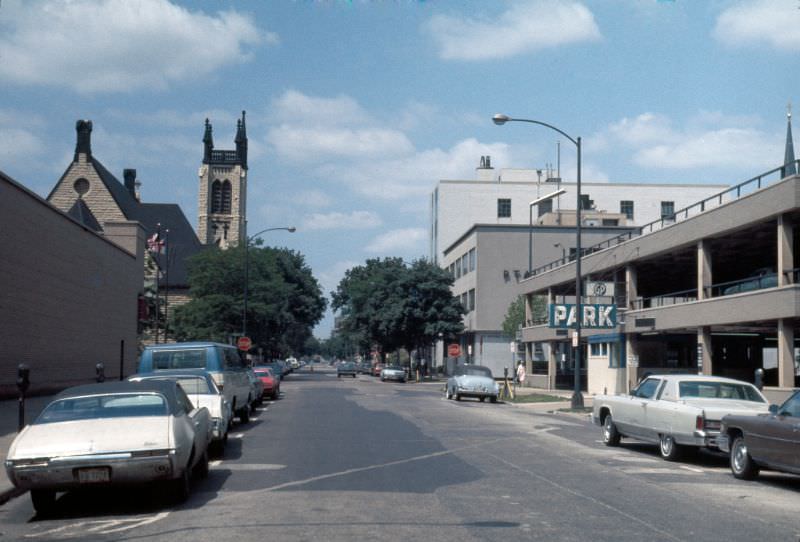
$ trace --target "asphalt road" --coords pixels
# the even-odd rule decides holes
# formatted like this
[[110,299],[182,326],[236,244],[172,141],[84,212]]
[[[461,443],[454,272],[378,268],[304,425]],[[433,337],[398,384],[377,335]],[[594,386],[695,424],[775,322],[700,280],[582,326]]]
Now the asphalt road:
[[602,446],[599,429],[580,416],[538,412],[530,408],[473,401],[447,401],[434,385],[383,383],[369,376],[339,379],[332,372],[291,374],[282,384],[283,398],[264,407],[253,422],[235,429],[224,458],[213,463],[209,479],[196,481],[189,501],[178,507],[165,504],[157,491],[143,489],[64,494],[59,499],[55,517],[38,519],[26,494],[0,507],[0,540],[263,540],[516,540],[691,541],[730,540],[797,541],[800,537],[800,477],[767,473],[755,482],[742,482],[731,477],[724,457],[705,453],[686,463],[662,462],[654,447],[625,443],[619,449]]

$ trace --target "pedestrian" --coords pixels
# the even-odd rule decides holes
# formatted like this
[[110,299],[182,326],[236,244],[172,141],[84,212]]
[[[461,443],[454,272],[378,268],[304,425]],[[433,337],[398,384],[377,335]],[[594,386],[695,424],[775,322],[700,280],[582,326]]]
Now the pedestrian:
[[526,372],[524,363],[520,360],[517,367],[516,374],[517,381],[521,387],[522,385],[523,387],[526,376]]

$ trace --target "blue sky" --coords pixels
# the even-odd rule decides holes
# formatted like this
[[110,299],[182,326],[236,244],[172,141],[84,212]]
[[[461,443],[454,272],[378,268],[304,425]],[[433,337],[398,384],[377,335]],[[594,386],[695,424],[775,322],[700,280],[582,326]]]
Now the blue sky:
[[[203,120],[211,118],[216,148],[232,148],[237,116],[246,109],[250,142],[249,231],[294,224],[297,233],[271,232],[264,241],[302,251],[327,292],[334,288],[346,269],[369,258],[395,255],[410,259],[427,255],[428,196],[440,178],[472,178],[481,155],[491,154],[494,167],[540,168],[556,161],[556,133],[529,125],[493,126],[491,116],[496,113],[548,122],[584,141],[584,181],[735,183],[777,166],[783,158],[787,102],[800,103],[800,4],[798,0],[411,1],[155,0],[2,0],[0,7],[0,169],[45,197],[72,159],[76,119],[93,120],[92,152],[120,178],[123,167],[137,168],[144,202],[177,202],[196,226],[197,172],[202,156]],[[562,177],[574,179],[574,152],[569,143],[562,145]],[[326,337],[332,322],[328,315],[316,334]]]

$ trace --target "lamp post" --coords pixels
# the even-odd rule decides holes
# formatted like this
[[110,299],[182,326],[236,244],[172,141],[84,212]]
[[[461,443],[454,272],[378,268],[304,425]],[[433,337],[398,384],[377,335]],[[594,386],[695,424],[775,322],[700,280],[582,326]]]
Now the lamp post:
[[529,202],[529,237],[528,272],[529,277],[532,273],[532,251],[533,217],[533,207],[547,201],[557,197],[566,192],[565,188],[557,190],[557,191],[541,197]]
[[244,285],[243,308],[242,336],[247,336],[247,313],[248,297],[249,275],[249,248],[250,242],[259,236],[269,231],[284,230],[292,233],[296,231],[296,227],[290,226],[292,227],[278,227],[268,228],[258,232],[250,236],[245,236],[245,278]]
[[546,127],[557,132],[565,137],[575,145],[577,149],[576,224],[576,292],[575,309],[577,314],[573,341],[575,346],[574,365],[574,391],[571,401],[572,408],[582,408],[584,404],[580,388],[581,351],[580,350],[582,309],[581,299],[582,295],[581,272],[581,153],[581,137],[573,138],[555,126],[537,120],[512,118],[502,114],[495,114],[492,121],[498,125],[503,125],[507,122],[525,122]]

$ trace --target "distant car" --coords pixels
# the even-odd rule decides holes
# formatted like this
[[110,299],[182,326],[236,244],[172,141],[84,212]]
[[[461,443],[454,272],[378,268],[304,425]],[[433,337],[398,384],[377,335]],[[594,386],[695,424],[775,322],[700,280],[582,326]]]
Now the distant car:
[[723,289],[722,295],[729,295],[762,289],[776,287],[778,286],[777,275],[772,267],[764,267],[756,270],[753,276],[741,281],[738,281]]
[[730,453],[730,468],[735,477],[741,479],[754,479],[762,468],[791,473],[800,474],[800,390],[791,396],[780,406],[773,405],[769,406],[769,413],[756,416],[746,416],[728,415],[723,418],[717,443],[721,451]]
[[598,395],[593,398],[593,421],[602,427],[603,442],[609,446],[617,446],[623,436],[659,445],[659,450],[663,458],[670,461],[678,459],[682,452],[704,448],[717,448],[722,418],[730,414],[753,416],[768,412],[768,402],[758,389],[750,383],[728,378],[705,375],[686,375],[669,374],[648,376],[628,395]]
[[351,362],[342,362],[337,367],[337,378],[341,378],[343,376],[351,376],[355,379],[357,372],[355,363]]
[[258,378],[252,368],[248,368],[246,372],[250,383],[251,388],[250,401],[251,411],[255,410],[256,406],[263,403],[264,389],[264,385],[260,378]]
[[373,365],[372,371],[372,375],[375,376],[380,376],[382,371],[384,367],[384,365],[380,363]]
[[262,382],[264,389],[264,395],[268,396],[273,400],[279,399],[280,391],[280,378],[275,375],[272,368],[264,366],[255,366],[253,369],[256,375]]
[[365,374],[370,375],[372,372],[372,367],[371,363],[367,362],[362,362],[357,364],[357,372],[360,374]]
[[458,401],[465,397],[477,397],[482,403],[488,397],[492,403],[496,403],[499,392],[499,387],[497,383],[494,379],[490,369],[486,367],[478,365],[460,365],[455,370],[453,375],[448,379],[445,389],[445,395],[447,399],[454,399]]
[[257,367],[269,368],[272,372],[279,380],[283,380],[283,366],[277,362],[269,362]]
[[188,396],[175,380],[159,380],[139,382],[126,381],[78,386],[66,389],[55,397],[35,420],[21,431],[11,444],[5,464],[9,480],[19,489],[30,490],[32,503],[38,514],[45,515],[53,510],[57,492],[81,487],[138,484],[162,481],[169,483],[173,498],[181,502],[189,496],[192,471],[206,477],[208,470],[208,445],[211,439],[211,419],[207,408],[194,406]]
[[400,366],[393,365],[384,367],[381,371],[380,376],[381,381],[392,380],[402,382],[406,382],[406,373],[404,368]]
[[210,374],[206,371],[199,369],[187,369],[183,370],[163,371],[156,373],[130,375],[127,380],[137,382],[147,382],[157,380],[174,380],[181,386],[195,407],[203,407],[208,409],[211,419],[212,440],[210,446],[216,454],[221,455],[227,442],[229,429],[232,423],[233,415],[230,404],[216,385]]

